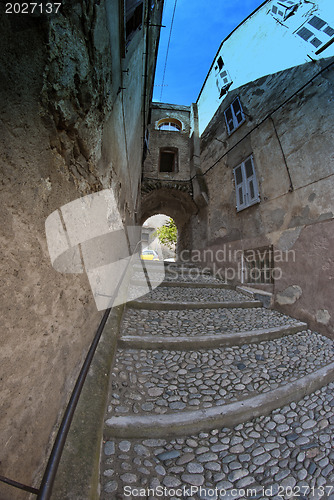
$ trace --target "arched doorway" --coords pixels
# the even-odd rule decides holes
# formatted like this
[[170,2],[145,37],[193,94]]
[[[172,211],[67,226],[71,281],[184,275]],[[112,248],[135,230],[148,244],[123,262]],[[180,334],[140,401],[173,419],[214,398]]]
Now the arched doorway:
[[164,214],[158,214],[150,217],[143,223],[141,236],[142,244],[142,257],[145,260],[153,260],[157,259],[166,261],[176,261],[177,227],[173,219]]
[[176,249],[176,256],[184,249],[189,250],[191,239],[189,221],[192,215],[196,214],[197,210],[197,207],[189,193],[178,189],[160,188],[158,189],[153,189],[149,192],[143,195],[141,201],[141,215],[139,221],[141,225],[151,216],[159,214],[163,214],[173,219],[177,227],[178,235]]

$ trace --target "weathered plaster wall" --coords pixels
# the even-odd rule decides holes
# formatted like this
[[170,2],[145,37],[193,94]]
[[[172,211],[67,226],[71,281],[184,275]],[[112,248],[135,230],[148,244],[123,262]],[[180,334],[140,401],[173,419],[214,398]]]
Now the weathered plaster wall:
[[[323,296],[334,297],[332,289],[334,248],[331,242],[333,227],[333,214],[334,130],[332,116],[334,111],[333,76],[333,59],[324,59],[315,63],[310,63],[266,77],[231,92],[225,100],[202,136],[201,145],[201,168],[207,183],[209,195],[209,206],[193,218],[194,248],[218,250],[224,248],[238,251],[236,257],[224,262],[216,262],[219,268],[237,269],[242,249],[256,248],[271,245],[277,250],[295,250],[295,261],[281,262],[282,276],[272,287],[276,294],[276,304],[283,310],[303,319],[309,320],[313,326],[328,334],[333,335],[333,308]],[[233,168],[253,154],[261,202],[237,213]],[[245,122],[229,136],[223,112],[236,96],[240,98],[246,117]],[[283,300],[278,294],[291,286],[296,287],[285,292],[291,299]],[[317,260],[309,254],[309,250],[314,244],[317,249]],[[307,270],[310,266],[313,270],[309,278]],[[202,228],[207,228],[204,240]]]
[[[112,188],[116,194],[121,215],[126,222],[134,223],[140,181],[144,123],[143,98],[145,67],[145,30],[139,30],[129,45],[126,57],[121,60],[118,2],[114,0],[92,1],[63,1],[59,14],[52,16],[3,15],[0,24],[1,47],[0,56],[0,158],[2,223],[0,231],[0,240],[3,253],[0,265],[2,298],[1,305],[1,402],[2,406],[0,448],[1,474],[27,484],[37,485],[50,448],[50,440],[62,414],[82,362],[102,316],[96,309],[86,275],[59,274],[51,266],[46,241],[44,223],[48,215],[63,205],[82,196],[106,188]],[[24,494],[0,484],[0,500],[27,498]],[[148,57],[148,78],[146,92],[150,96],[155,53]],[[122,73],[123,65],[130,69],[127,75]],[[162,4],[157,15],[160,20]]]

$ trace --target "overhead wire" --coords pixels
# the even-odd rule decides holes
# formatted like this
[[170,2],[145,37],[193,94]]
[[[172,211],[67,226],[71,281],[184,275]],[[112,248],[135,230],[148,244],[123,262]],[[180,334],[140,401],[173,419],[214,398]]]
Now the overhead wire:
[[175,13],[177,4],[177,0],[175,0],[170,29],[168,42],[167,47],[165,62],[164,67],[163,76],[162,80],[160,98],[160,102],[162,101],[162,97],[164,85],[166,70],[168,57],[170,44],[172,32],[174,21]]

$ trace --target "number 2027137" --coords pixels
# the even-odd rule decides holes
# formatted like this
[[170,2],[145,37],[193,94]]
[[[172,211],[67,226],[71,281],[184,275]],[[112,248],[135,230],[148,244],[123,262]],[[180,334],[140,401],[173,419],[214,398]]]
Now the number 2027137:
[[8,14],[57,14],[62,3],[26,3],[10,2],[5,3],[5,13]]

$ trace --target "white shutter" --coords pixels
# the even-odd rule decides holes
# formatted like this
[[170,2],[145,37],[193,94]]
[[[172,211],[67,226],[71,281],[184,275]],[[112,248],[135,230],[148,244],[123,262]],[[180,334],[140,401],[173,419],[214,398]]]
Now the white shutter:
[[260,201],[259,192],[253,160],[252,156],[233,169],[235,183],[236,195],[236,206],[238,212]]
[[247,206],[251,205],[258,202],[260,200],[258,186],[254,167],[252,155],[243,163],[244,171],[244,176],[246,187]]
[[247,207],[246,201],[246,197],[243,167],[241,163],[239,166],[235,167],[233,171],[234,173],[235,184],[236,194],[236,205],[237,211],[239,211]]

